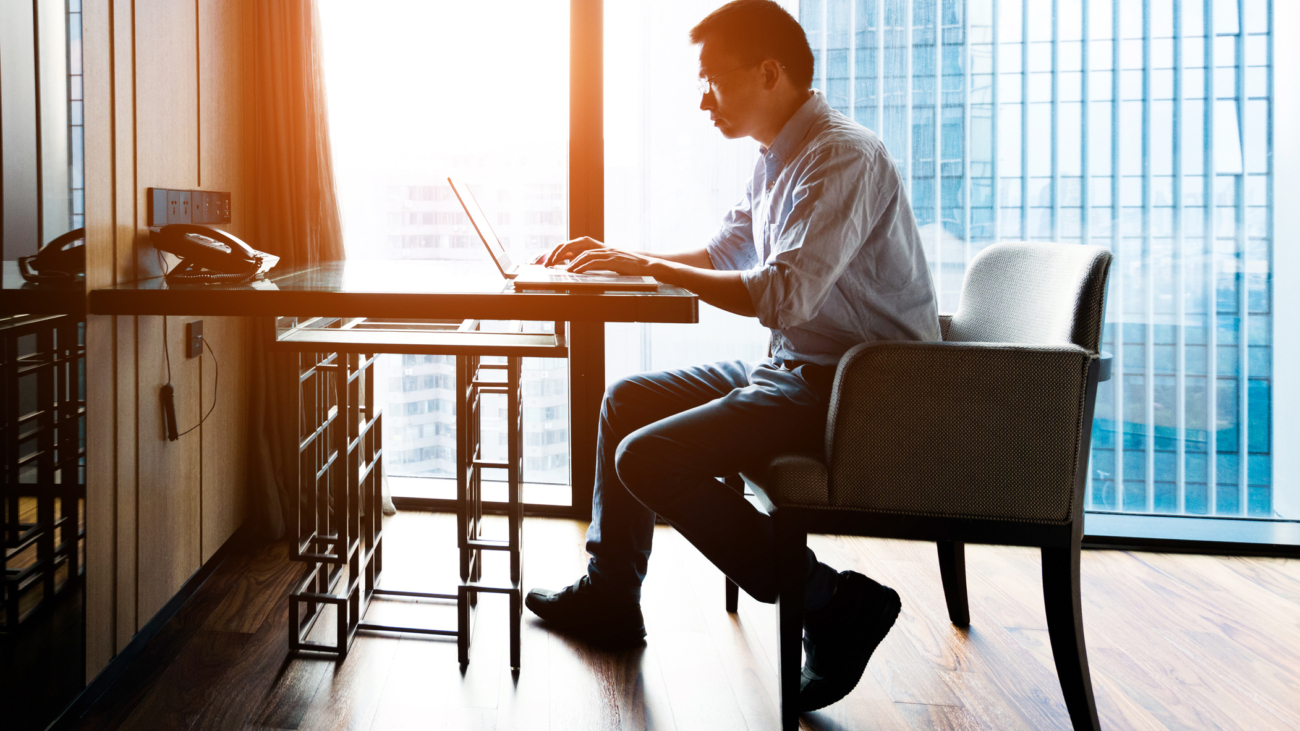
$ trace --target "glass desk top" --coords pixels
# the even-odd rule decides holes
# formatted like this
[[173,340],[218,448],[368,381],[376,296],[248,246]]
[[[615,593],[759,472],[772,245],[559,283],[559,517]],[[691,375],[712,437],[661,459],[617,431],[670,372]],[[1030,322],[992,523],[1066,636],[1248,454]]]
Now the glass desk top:
[[87,311],[84,280],[61,282],[32,283],[24,280],[19,270],[17,261],[0,261],[0,315],[33,314],[83,314]]
[[159,276],[91,291],[89,309],[92,314],[123,315],[308,316],[391,318],[458,318],[612,322],[659,322],[692,323],[698,321],[698,297],[682,288],[661,284],[657,292],[566,292],[518,291],[486,262],[398,261],[353,260],[298,268],[275,267],[265,279],[240,284],[172,285]]

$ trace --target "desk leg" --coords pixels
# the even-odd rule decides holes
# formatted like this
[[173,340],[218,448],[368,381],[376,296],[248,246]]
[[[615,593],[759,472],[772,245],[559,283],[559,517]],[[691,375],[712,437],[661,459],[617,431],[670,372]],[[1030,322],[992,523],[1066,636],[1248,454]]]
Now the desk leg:
[[601,404],[605,388],[604,360],[605,356],[604,322],[569,322],[568,327],[570,415],[570,435],[572,502],[574,517],[590,520],[596,460],[596,442]]

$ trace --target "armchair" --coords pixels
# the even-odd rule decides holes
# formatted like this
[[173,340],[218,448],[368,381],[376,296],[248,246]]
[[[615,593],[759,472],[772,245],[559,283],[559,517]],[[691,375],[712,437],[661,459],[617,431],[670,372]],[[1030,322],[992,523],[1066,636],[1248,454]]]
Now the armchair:
[[[950,620],[958,626],[969,625],[964,556],[966,542],[1040,547],[1049,637],[1067,708],[1076,729],[1099,729],[1086,655],[1080,601],[1079,567],[1085,485],[1097,382],[1108,377],[1108,363],[1098,355],[1110,253],[1100,247],[1041,243],[991,245],[971,261],[964,281],[960,309],[941,323],[943,342],[873,342],[854,347],[842,357],[835,379],[822,454],[776,454],[767,464],[741,475],[774,520],[779,597],[777,602],[781,717],[785,729],[797,729],[806,537],[811,532],[935,541]],[[727,609],[735,612],[736,587],[728,580]]]

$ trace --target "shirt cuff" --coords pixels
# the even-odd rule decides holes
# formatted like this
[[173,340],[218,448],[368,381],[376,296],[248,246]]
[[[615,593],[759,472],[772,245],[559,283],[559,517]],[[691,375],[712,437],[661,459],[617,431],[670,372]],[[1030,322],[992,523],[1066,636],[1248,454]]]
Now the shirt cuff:
[[780,329],[775,312],[770,312],[766,296],[769,286],[770,267],[762,266],[757,268],[745,270],[741,274],[741,280],[749,293],[755,314],[761,325],[773,329]]
[[716,236],[704,247],[714,269],[721,271],[731,271],[747,269],[749,262],[739,255],[734,244],[726,241],[722,236]]

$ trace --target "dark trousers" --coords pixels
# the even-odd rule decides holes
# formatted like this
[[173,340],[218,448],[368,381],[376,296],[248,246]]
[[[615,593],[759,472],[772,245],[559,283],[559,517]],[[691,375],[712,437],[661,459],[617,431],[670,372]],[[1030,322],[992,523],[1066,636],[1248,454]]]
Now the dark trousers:
[[[822,452],[834,368],[806,365],[788,372],[768,360],[755,365],[734,361],[627,377],[610,386],[603,401],[599,431],[592,521],[587,533],[588,573],[594,585],[638,600],[650,557],[655,515],[662,516],[739,586],[760,602],[776,602],[772,519],[718,479],[760,465],[775,454],[792,451]],[[837,574],[808,551],[807,610],[825,606],[834,590]]]

